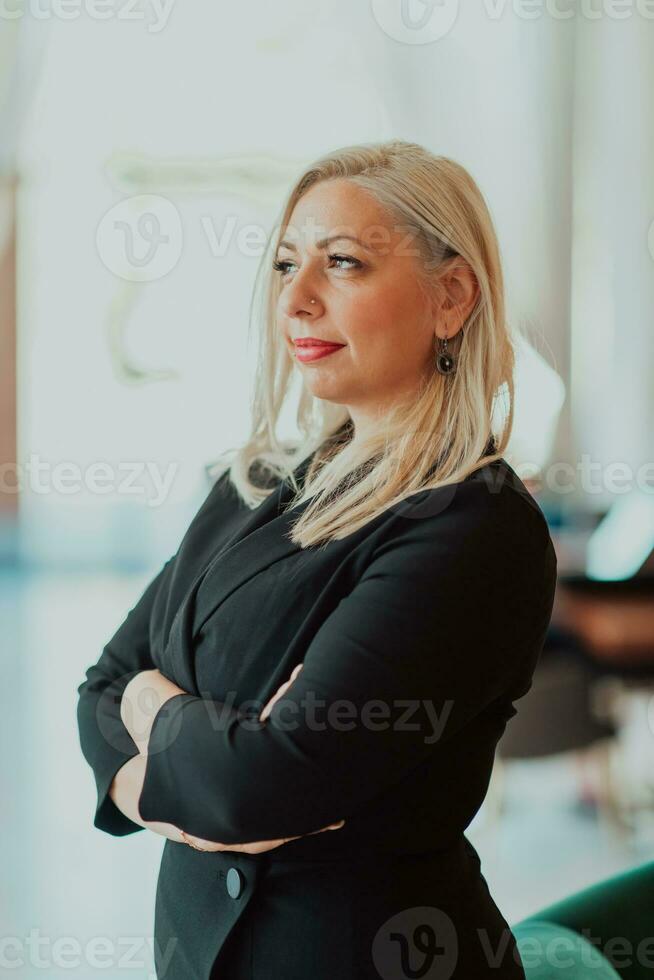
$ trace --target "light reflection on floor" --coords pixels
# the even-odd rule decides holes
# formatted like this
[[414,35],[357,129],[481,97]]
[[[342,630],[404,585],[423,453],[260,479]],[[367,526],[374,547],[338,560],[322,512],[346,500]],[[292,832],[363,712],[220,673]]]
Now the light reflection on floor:
[[[12,750],[1,753],[3,786],[12,788],[2,802],[3,881],[1,904],[6,963],[23,958],[24,966],[10,969],[14,978],[104,977],[153,976],[151,952],[155,887],[163,839],[146,831],[116,839],[91,827],[95,796],[92,775],[80,753],[76,725],[76,690],[86,671],[147,583],[151,573],[125,575],[54,572],[17,575],[0,571],[0,605],[5,669],[1,695],[5,737]],[[506,813],[497,826],[484,806],[467,832],[481,855],[483,871],[496,902],[510,923],[569,893],[614,872],[654,858],[654,842],[636,848],[608,832],[593,813],[576,806],[572,767],[566,758],[558,757],[541,761],[512,763],[506,781]],[[87,943],[105,936],[106,945],[97,962],[123,963],[121,969],[94,968]],[[134,959],[144,964],[134,970]]]

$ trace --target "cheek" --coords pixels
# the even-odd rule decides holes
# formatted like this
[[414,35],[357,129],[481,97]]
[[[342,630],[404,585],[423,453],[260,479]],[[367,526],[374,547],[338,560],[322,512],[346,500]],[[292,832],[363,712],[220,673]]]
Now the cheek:
[[382,356],[384,352],[395,347],[403,332],[402,318],[396,314],[395,304],[387,302],[377,294],[368,297],[359,296],[341,313],[343,322],[347,324],[347,329],[343,331],[354,355],[366,350],[369,356],[374,353]]
[[416,313],[397,297],[385,302],[376,299],[358,307],[350,322],[348,337],[351,355],[355,360],[365,356],[369,364],[372,360],[391,374],[401,374],[424,361],[430,342],[428,331],[421,327]]

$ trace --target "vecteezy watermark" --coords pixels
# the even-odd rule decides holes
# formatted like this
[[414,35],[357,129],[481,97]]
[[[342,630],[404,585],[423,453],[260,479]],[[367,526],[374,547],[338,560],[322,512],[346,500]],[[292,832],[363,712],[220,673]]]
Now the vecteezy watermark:
[[[635,16],[654,21],[654,0],[478,0],[479,6],[475,8],[471,0],[470,5],[473,11],[478,10],[490,21],[499,21],[509,14],[522,20],[531,21],[547,17],[559,21],[568,21],[576,17],[592,21],[603,19],[619,21]],[[379,26],[389,37],[401,43],[414,45],[431,43],[445,38],[452,30],[457,22],[460,0],[371,0],[371,7],[374,18]]]
[[541,489],[546,488],[552,494],[568,495],[577,492],[588,496],[607,495],[624,495],[636,489],[648,493],[654,494],[654,460],[644,460],[639,466],[634,467],[626,461],[618,460],[605,461],[593,460],[591,454],[582,453],[577,462],[555,461],[542,468],[536,464],[525,460],[515,463],[516,473],[524,480],[534,480]]
[[[542,493],[552,498],[576,495],[581,502],[583,498],[621,496],[636,491],[654,496],[654,461],[646,460],[636,468],[621,460],[603,461],[594,460],[590,454],[582,454],[577,462],[554,461],[543,467],[538,463],[524,459],[519,461],[511,459],[510,452],[506,458],[512,469],[486,466],[479,470],[479,479],[491,495],[501,494],[507,484],[524,497],[525,502],[536,508],[540,507],[537,497]],[[437,516],[456,504],[457,496],[467,490],[461,482],[455,482],[431,489],[418,490],[388,508],[406,519],[420,520]],[[515,481],[513,470],[520,482]]]
[[650,968],[654,967],[654,937],[642,937],[636,942],[624,936],[614,935],[602,939],[585,926],[578,932],[536,920],[516,929],[516,936],[508,926],[492,936],[485,927],[475,929],[476,937],[460,935],[457,924],[443,909],[432,906],[417,906],[402,910],[385,921],[372,939],[371,952],[374,965],[382,980],[407,980],[418,977],[424,980],[448,980],[457,965],[461,967],[460,954],[467,960],[468,955],[491,970],[499,970],[508,965],[509,961],[531,971],[555,976],[557,971],[586,967],[588,977],[604,971],[608,960],[617,968],[626,968],[636,965]]
[[422,980],[448,980],[456,968],[459,953],[457,932],[453,920],[442,909],[430,906],[417,906],[400,911],[384,922],[377,932],[372,942],[371,953],[374,966],[381,980],[407,980],[418,977]]
[[176,266],[182,254],[183,242],[182,222],[178,210],[170,200],[162,196],[150,194],[130,197],[118,203],[105,213],[99,224],[96,234],[96,248],[103,264],[116,275],[128,281],[137,282],[147,282],[162,278]]
[[153,461],[125,461],[115,464],[104,461],[94,461],[83,467],[71,460],[45,461],[36,453],[31,453],[27,463],[5,463],[0,465],[0,494],[19,493],[28,489],[33,493],[39,495],[59,494],[69,496],[84,492],[106,496],[111,493],[121,496],[146,496],[147,507],[158,507],[166,500],[180,464],[176,462],[170,463],[162,473]]
[[515,16],[524,20],[535,20],[547,17],[557,20],[570,20],[575,17],[594,21],[604,18],[612,20],[625,20],[635,15],[654,21],[654,0],[482,0],[484,10],[490,20],[499,20],[509,11]]
[[[209,691],[200,696],[190,695],[206,715],[209,726],[213,731],[223,731],[235,724],[249,731],[257,731],[269,726],[285,733],[303,728],[313,732],[337,731],[348,732],[358,728],[375,733],[392,731],[422,733],[423,744],[433,745],[441,738],[455,703],[450,697],[437,705],[430,699],[395,699],[389,702],[381,699],[369,699],[362,704],[346,698],[327,701],[310,690],[296,701],[281,697],[263,722],[259,717],[265,704],[257,700],[242,701],[235,707],[237,696],[235,691],[229,691],[221,701],[213,700]],[[182,727],[182,715],[185,699],[162,700],[156,687],[142,686],[133,702],[128,698],[122,708],[122,716],[136,745],[148,739],[153,722],[159,713],[166,716],[168,725],[158,727],[156,744],[148,744],[148,754],[155,754],[170,746],[174,742]],[[121,707],[124,684],[120,678],[104,690],[97,706],[98,724],[106,740],[118,748],[124,748],[124,737],[122,726],[116,730],[113,720]],[[144,725],[142,734],[135,730],[136,714]]]
[[104,21],[112,19],[120,21],[139,22],[147,22],[148,33],[160,33],[166,26],[172,11],[174,0],[0,0],[0,20],[17,20],[27,16],[39,21],[52,19],[63,21],[77,20],[82,14],[92,20]]
[[571,20],[574,16],[593,21],[605,18],[611,20],[624,20],[636,15],[648,20],[654,20],[654,0],[483,0],[487,11],[492,11],[492,15],[496,20],[503,15],[506,8],[510,6],[515,15],[524,19],[531,20],[546,16],[559,20]]
[[[0,494],[15,494],[28,490],[38,495],[58,494],[69,496],[84,492],[106,496],[110,494],[146,497],[148,507],[157,507],[166,501],[180,464],[172,461],[162,469],[153,460],[138,460],[113,463],[103,460],[95,460],[84,466],[71,460],[45,461],[38,453],[30,453],[27,462],[7,462],[0,465]],[[536,504],[533,494],[546,491],[553,496],[623,496],[635,490],[654,496],[654,461],[644,461],[638,468],[619,460],[604,462],[593,460],[590,454],[582,454],[578,462],[554,461],[543,468],[527,460],[511,461],[511,468],[524,484],[524,490],[515,481],[510,469],[482,467],[479,476],[491,494],[500,494],[507,483],[523,494],[528,503]],[[407,518],[420,519],[436,516],[454,503],[461,488],[459,481],[431,490],[417,490],[389,508]]]
[[[128,281],[147,282],[162,278],[174,269],[182,255],[185,237],[178,208],[163,195],[143,194],[126,198],[110,208],[101,218],[96,233],[96,248],[101,261],[114,274]],[[284,229],[284,241],[295,245],[305,237],[308,254],[321,256],[321,239],[329,237],[331,244],[330,252],[341,252],[356,239],[355,252],[362,257],[369,251],[381,256],[391,254],[402,257],[414,257],[422,261],[426,270],[434,269],[454,251],[451,244],[451,228],[444,227],[429,246],[424,240],[418,245],[419,229],[407,222],[390,225],[375,223],[359,228],[344,224],[328,228],[309,218],[300,225],[287,224]],[[242,225],[237,214],[222,214],[220,226],[212,214],[200,215],[200,226],[212,258],[224,258],[233,245],[237,253],[248,258],[261,258],[273,237],[277,239],[282,230],[280,226],[268,227],[254,222]],[[284,259],[296,259],[290,249]]]
[[432,43],[445,37],[455,25],[459,11],[460,0],[371,0],[371,7],[374,18],[387,36],[402,43],[415,45]]
[[565,970],[582,966],[588,968],[588,976],[598,975],[593,972],[606,967],[607,960],[617,969],[630,967],[637,964],[643,967],[654,968],[654,937],[641,937],[636,944],[630,938],[622,936],[611,936],[604,939],[593,935],[589,928],[583,926],[578,938],[568,930],[560,930],[551,935],[549,929],[542,930],[547,924],[536,921],[533,926],[533,935],[529,935],[528,927],[518,938],[517,946],[523,966],[533,972],[543,966],[550,967],[546,975],[556,975],[556,970]]
[[[169,939],[162,951],[156,938],[140,936],[95,936],[83,943],[76,936],[66,935],[54,937],[41,935],[40,929],[32,928],[27,935],[0,935],[0,971],[18,970],[27,966],[46,971],[73,970],[83,965],[93,970],[138,970],[140,978],[146,976],[152,980],[165,976],[178,941],[177,937]],[[156,962],[158,973],[153,969]]]

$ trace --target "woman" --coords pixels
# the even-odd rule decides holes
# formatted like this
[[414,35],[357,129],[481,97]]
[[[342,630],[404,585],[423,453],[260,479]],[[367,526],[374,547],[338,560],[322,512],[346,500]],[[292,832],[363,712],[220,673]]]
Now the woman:
[[[117,837],[147,828],[166,837],[157,886],[155,918],[156,975],[181,980],[284,980],[423,977],[512,980],[525,977],[512,933],[488,891],[476,851],[463,834],[487,792],[496,744],[530,682],[551,615],[556,569],[552,542],[541,510],[503,456],[513,421],[513,350],[505,319],[502,276],[495,233],[480,191],[464,168],[413,143],[395,141],[337,149],[308,168],[291,191],[265,264],[263,334],[251,436],[214,483],[174,555],[155,577],[77,689],[81,747],[95,774],[98,796],[94,825]],[[300,444],[291,448],[277,440],[275,425],[298,371]],[[491,429],[496,399],[503,393],[509,401],[498,432]]]

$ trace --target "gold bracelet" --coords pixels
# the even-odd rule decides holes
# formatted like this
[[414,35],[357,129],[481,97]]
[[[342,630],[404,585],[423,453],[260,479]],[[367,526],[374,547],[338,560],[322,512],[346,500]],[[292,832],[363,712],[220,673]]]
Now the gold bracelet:
[[186,843],[191,847],[196,850],[204,852],[208,852],[208,849],[202,848],[192,842],[188,838],[185,832],[180,828],[180,833]]

